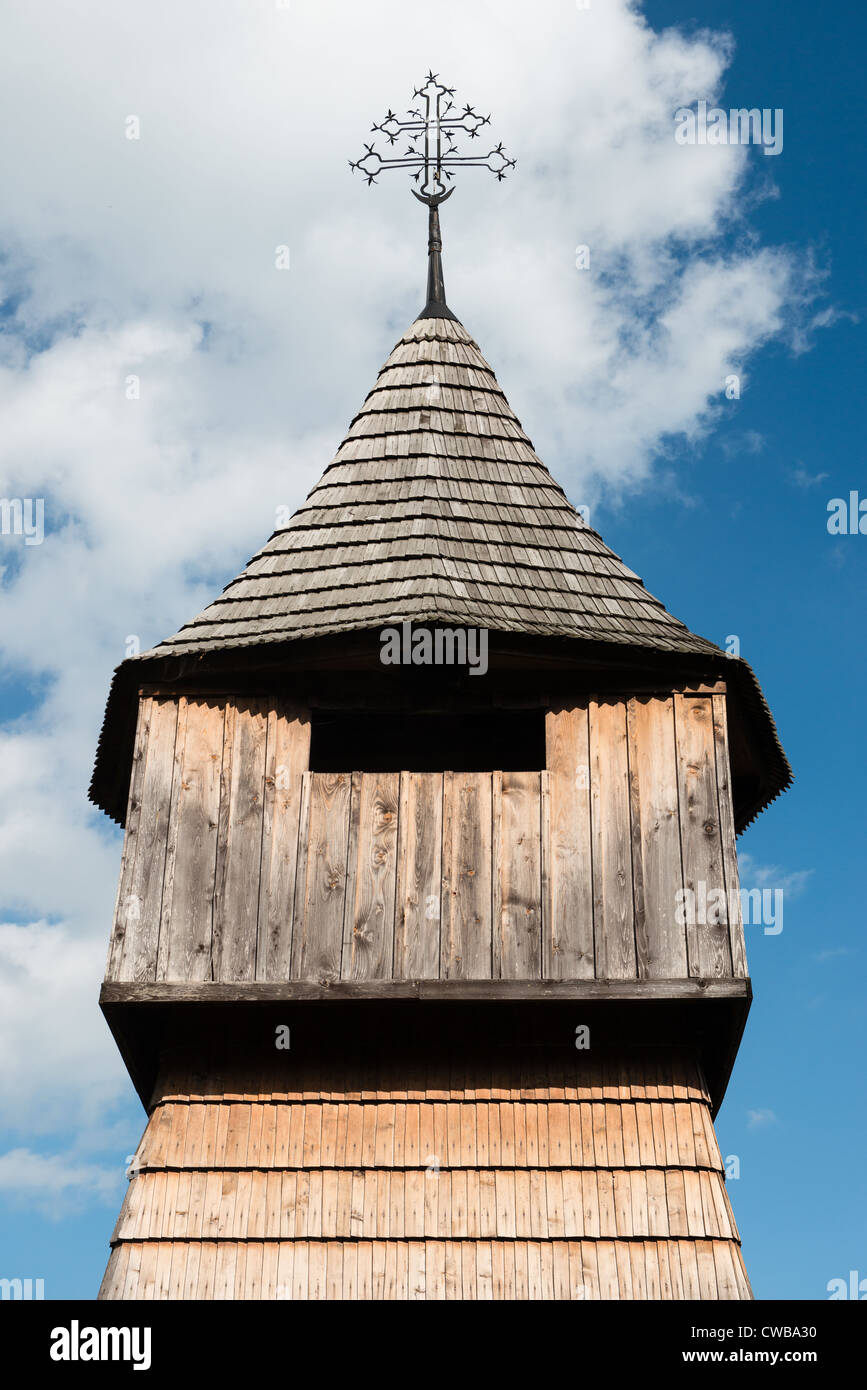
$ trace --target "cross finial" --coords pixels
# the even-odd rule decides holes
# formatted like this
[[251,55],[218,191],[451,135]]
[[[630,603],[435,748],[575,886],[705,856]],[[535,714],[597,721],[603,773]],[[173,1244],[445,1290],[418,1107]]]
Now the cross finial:
[[479,115],[469,104],[458,109],[453,101],[455,90],[444,85],[433,71],[429,71],[425,82],[412,93],[416,104],[406,112],[408,119],[402,120],[390,109],[382,121],[373,125],[372,131],[385,137],[391,149],[406,135],[409,143],[403,153],[392,156],[381,155],[374,144],[364,146],[365,152],[359,161],[350,161],[350,169],[360,171],[371,184],[388,168],[407,168],[418,187],[417,196],[430,205],[432,200],[442,201],[451,191],[452,170],[461,167],[484,167],[494,172],[499,180],[505,178],[507,170],[515,167],[516,160],[508,158],[501,142],[485,154],[461,155],[456,142],[462,134],[476,140],[482,128],[490,124],[490,116]]
[[488,168],[501,182],[517,161],[508,157],[501,142],[485,154],[465,155],[460,153],[457,142],[461,135],[477,140],[481,129],[490,124],[490,115],[480,115],[469,105],[458,108],[453,101],[455,91],[441,83],[439,75],[430,70],[423,84],[413,94],[415,105],[407,109],[407,119],[401,120],[390,108],[382,121],[373,125],[372,132],[384,137],[392,149],[406,137],[408,144],[402,153],[380,155],[375,143],[365,144],[362,159],[349,163],[352,170],[361,172],[371,185],[387,169],[407,169],[417,187],[412,188],[413,195],[429,207],[429,264],[427,305],[419,317],[455,317],[446,306],[441,261],[441,247],[438,208],[452,193],[453,169],[465,167]]

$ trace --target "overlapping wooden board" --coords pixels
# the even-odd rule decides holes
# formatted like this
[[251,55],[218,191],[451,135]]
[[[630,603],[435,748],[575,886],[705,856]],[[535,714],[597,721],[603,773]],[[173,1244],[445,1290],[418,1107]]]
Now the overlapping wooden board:
[[647,1171],[610,1170],[603,1173],[570,1169],[416,1169],[369,1168],[362,1170],[301,1170],[144,1173],[132,1184],[115,1229],[116,1241],[158,1238],[197,1239],[224,1229],[246,1240],[294,1237],[392,1239],[435,1238],[450,1235],[463,1238],[642,1238],[657,1237],[734,1239],[736,1232],[719,1173],[662,1172],[665,1207],[649,1204]]
[[[378,1154],[385,1145],[396,1161],[403,1161],[418,1143],[453,1167],[475,1167],[480,1151],[492,1165],[510,1167],[520,1160],[532,1167],[590,1165],[613,1152],[623,1167],[664,1166],[671,1160],[705,1168],[716,1162],[713,1132],[702,1105],[664,1102],[647,1103],[641,1111],[618,1103],[560,1102],[554,1114],[529,1107],[526,1101],[474,1101],[468,1109],[465,1101],[394,1102],[369,1100],[348,1102],[286,1101],[276,1113],[267,1105],[238,1101],[230,1112],[207,1105],[167,1102],[137,1159],[139,1169],[159,1169],[172,1164],[172,1146],[180,1133],[189,1149],[189,1133],[202,1136],[203,1149],[186,1155],[202,1171],[252,1163],[261,1167],[304,1167],[313,1147],[324,1154],[323,1161],[335,1167],[376,1166]],[[258,1136],[270,1133],[272,1122],[280,1130],[271,1152]],[[230,1123],[244,1127],[244,1138],[226,1128]]]
[[342,1240],[250,1242],[231,1246],[214,1241],[124,1243],[114,1248],[100,1294],[101,1298],[176,1299],[403,1301],[420,1300],[711,1300],[750,1299],[751,1293],[738,1247],[727,1241],[634,1241],[627,1243],[577,1241],[345,1241]]

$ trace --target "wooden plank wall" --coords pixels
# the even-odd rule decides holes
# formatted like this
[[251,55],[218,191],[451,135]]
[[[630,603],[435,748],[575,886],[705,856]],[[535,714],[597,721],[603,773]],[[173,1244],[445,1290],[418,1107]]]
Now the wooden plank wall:
[[[723,695],[710,693],[584,701],[548,711],[546,771],[471,773],[310,773],[308,721],[300,711],[266,700],[147,696],[141,705],[120,886],[106,977],[111,981],[226,981],[442,979],[660,979],[745,977]],[[731,909],[716,921],[684,920],[677,893],[693,892],[697,906],[721,888]]]

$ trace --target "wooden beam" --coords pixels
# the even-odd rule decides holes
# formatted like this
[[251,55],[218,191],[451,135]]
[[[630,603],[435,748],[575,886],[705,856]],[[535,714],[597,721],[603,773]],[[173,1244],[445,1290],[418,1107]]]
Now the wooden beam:
[[306,980],[275,983],[265,982],[104,983],[100,995],[100,1004],[231,1002],[313,1002],[319,1000],[412,1000],[446,1002],[527,1002],[551,1000],[570,1001],[630,1001],[749,1000],[752,992],[749,979],[691,979],[533,981],[494,979],[351,981]]
[[670,1049],[694,1049],[706,1078],[716,1111],[721,1103],[751,1000],[750,981],[653,981],[655,998],[637,992],[647,981],[553,981],[522,996],[514,987],[521,982],[457,980],[450,989],[434,981],[403,981],[406,992],[399,995],[384,982],[350,982],[281,986],[249,981],[235,988],[221,981],[178,985],[150,982],[109,984],[102,989],[101,1006],[143,1104],[148,1108],[159,1066],[182,1048],[197,1050],[207,1037],[208,1068],[213,1074],[242,1056],[261,1057],[263,1045],[272,1047],[275,1026],[292,1022],[292,1059],[353,1056],[366,1069],[380,1054],[394,1059],[435,1053],[446,1039],[469,1057],[481,1047],[503,1057],[534,1056],[538,1045],[552,1045],[572,1056],[576,1022],[590,1027],[593,1049],[628,1048],[662,1055]]

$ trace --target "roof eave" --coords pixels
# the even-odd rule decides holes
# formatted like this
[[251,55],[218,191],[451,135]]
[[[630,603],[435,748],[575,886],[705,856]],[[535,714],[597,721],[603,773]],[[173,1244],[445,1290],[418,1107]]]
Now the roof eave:
[[[113,674],[88,794],[91,801],[122,826],[125,822],[134,748],[140,687],[156,682],[189,682],[199,672],[215,675],[234,666],[233,655],[243,653],[244,669],[277,669],[323,635],[316,633],[285,640],[262,641],[200,652],[173,652],[158,648],[124,660]],[[739,835],[774,800],[793,783],[793,773],[781,743],[776,725],[755,673],[745,660],[730,658],[707,642],[705,651],[660,651],[649,646],[593,641],[578,637],[556,637],[505,629],[491,637],[524,638],[541,651],[550,647],[570,656],[608,658],[619,668],[651,663],[673,681],[679,672],[701,669],[726,680],[733,697],[728,706],[729,724],[742,725],[759,771],[756,791],[735,804],[735,829]],[[359,637],[372,629],[360,625],[329,636]],[[431,613],[426,621],[445,621],[458,626],[454,619]]]

